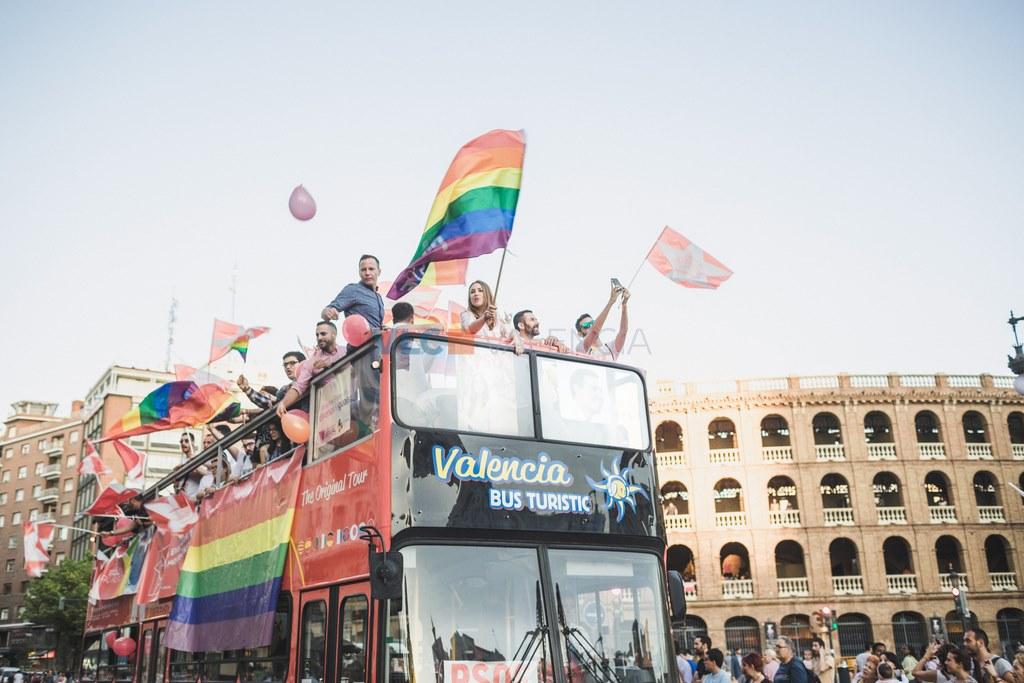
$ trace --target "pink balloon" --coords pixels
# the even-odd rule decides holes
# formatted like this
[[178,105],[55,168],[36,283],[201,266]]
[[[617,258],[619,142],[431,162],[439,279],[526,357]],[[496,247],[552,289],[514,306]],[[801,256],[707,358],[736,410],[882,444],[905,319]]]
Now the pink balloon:
[[105,637],[105,641],[108,646],[112,648],[114,644],[118,637],[116,631],[109,631]]
[[283,431],[290,441],[297,444],[304,444],[308,442],[310,431],[310,426],[308,420],[291,412],[287,412],[281,419],[281,423]]
[[130,637],[124,637],[115,640],[112,646],[113,651],[119,656],[129,656],[135,651],[136,645],[135,641]]
[[364,317],[358,314],[353,314],[345,318],[342,327],[344,337],[349,344],[354,347],[360,346],[371,338],[372,332],[368,322]]
[[313,198],[301,184],[295,187],[289,199],[289,209],[292,215],[298,220],[307,221],[314,217],[316,210],[316,204]]

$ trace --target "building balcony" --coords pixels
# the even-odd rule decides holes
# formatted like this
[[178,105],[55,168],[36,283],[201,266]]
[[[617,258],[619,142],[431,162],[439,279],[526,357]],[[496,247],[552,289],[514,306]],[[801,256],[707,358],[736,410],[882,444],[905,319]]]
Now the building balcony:
[[967,459],[972,460],[993,460],[993,453],[991,443],[974,443],[966,445],[966,451]]
[[777,578],[777,588],[779,597],[805,597],[810,595],[809,586],[809,579],[805,577],[798,578]]
[[1005,523],[1005,518],[1003,508],[1003,506],[978,506],[979,523]]
[[685,531],[692,530],[692,522],[690,514],[665,514],[665,521],[666,529],[670,531],[677,530]]
[[55,463],[44,467],[41,472],[41,475],[44,480],[58,479],[61,474],[61,464]]
[[854,516],[854,512],[852,508],[824,508],[824,526],[855,526]]
[[793,455],[792,446],[779,446],[775,447],[762,447],[762,461],[768,463],[784,463],[793,461]]
[[909,575],[886,575],[888,590],[890,594],[908,594],[917,593],[917,579],[916,575],[911,574]]
[[844,444],[829,444],[827,445],[815,445],[816,460],[819,462],[841,462],[846,460]]
[[722,594],[724,598],[743,598],[752,599],[754,596],[752,579],[724,579],[722,585]]
[[43,512],[38,515],[35,521],[38,522],[47,522],[51,523],[56,521],[56,517],[54,512],[50,511],[51,512]]
[[786,510],[775,510],[769,511],[769,524],[773,527],[801,527],[800,509],[788,509]]
[[1024,444],[1011,444],[1011,454],[1013,460],[1024,460]]
[[728,529],[733,528],[745,528],[747,525],[747,517],[745,512],[715,512],[715,519],[716,527]]
[[945,445],[942,443],[918,443],[917,445],[920,459],[925,460],[942,460],[946,459]]
[[868,460],[872,461],[897,460],[896,447],[894,443],[871,443],[867,445]]
[[49,442],[44,444],[42,451],[49,456],[53,456],[62,454],[63,450],[63,444],[56,444]]
[[42,503],[55,502],[59,499],[59,489],[56,487],[49,487],[51,488],[42,489],[35,499]]
[[907,524],[906,509],[902,506],[896,507],[877,507],[878,524],[882,525],[895,524]]
[[685,453],[681,451],[668,451],[670,452],[658,453],[656,455],[656,463],[661,466],[686,466],[686,460]]
[[936,506],[929,506],[929,514],[930,522],[934,524],[951,523],[957,523],[955,506],[947,505],[938,505]]
[[740,462],[740,454],[739,449],[733,448],[728,449],[710,449],[708,457],[710,464],[731,464]]
[[1015,572],[990,572],[989,576],[993,591],[1018,591]]
[[[948,573],[944,573],[940,575],[940,586],[943,591],[951,591],[953,587],[953,582]],[[969,588],[968,575],[960,573],[959,576],[959,587],[965,590]]]
[[833,589],[834,595],[862,595],[864,592],[863,576],[840,576],[832,578]]

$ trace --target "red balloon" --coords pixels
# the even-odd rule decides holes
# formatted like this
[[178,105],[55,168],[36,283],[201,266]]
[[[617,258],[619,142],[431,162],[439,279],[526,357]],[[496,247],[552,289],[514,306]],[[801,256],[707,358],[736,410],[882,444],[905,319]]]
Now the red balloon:
[[124,637],[115,640],[112,646],[113,651],[119,656],[129,656],[135,651],[136,645],[135,641],[130,637]]
[[105,637],[105,641],[109,648],[113,648],[114,644],[118,637],[116,631],[112,631],[107,633]]
[[316,204],[313,198],[303,186],[300,185],[295,187],[290,196],[289,203],[289,210],[296,219],[304,221],[312,219],[316,212]]
[[310,426],[308,420],[295,413],[304,411],[293,411],[285,414],[281,419],[281,423],[283,431],[290,441],[297,444],[303,444],[307,443],[310,435]]
[[368,341],[372,335],[372,331],[366,319],[357,313],[346,317],[343,322],[342,329],[344,337],[349,344],[354,347],[360,346]]

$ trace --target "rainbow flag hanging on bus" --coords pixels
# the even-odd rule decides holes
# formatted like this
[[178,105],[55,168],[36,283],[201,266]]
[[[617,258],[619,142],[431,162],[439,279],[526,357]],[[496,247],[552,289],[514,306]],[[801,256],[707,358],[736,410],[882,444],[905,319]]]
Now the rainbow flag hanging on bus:
[[206,423],[226,407],[233,395],[216,384],[199,385],[190,381],[176,381],[162,385],[146,396],[139,405],[123,415],[103,437],[103,441],[164,430],[196,426]]
[[506,246],[511,234],[520,190],[525,149],[525,139],[522,131],[494,130],[471,141],[461,148],[450,165],[431,208],[424,233],[409,265],[398,275],[387,297],[397,301],[423,281],[428,265],[484,255]]
[[298,495],[304,449],[300,448],[290,459],[278,461],[257,470],[253,476],[221,489],[203,502],[182,567],[166,633],[166,645],[172,649],[190,652],[230,650],[265,646],[271,643],[273,623]]

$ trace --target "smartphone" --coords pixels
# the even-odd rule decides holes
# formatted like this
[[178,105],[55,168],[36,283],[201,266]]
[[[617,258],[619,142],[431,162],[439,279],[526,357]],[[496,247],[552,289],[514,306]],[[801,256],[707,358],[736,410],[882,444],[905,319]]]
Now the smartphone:
[[618,278],[613,277],[610,279],[611,285],[614,289],[623,289],[623,287],[618,279]]

